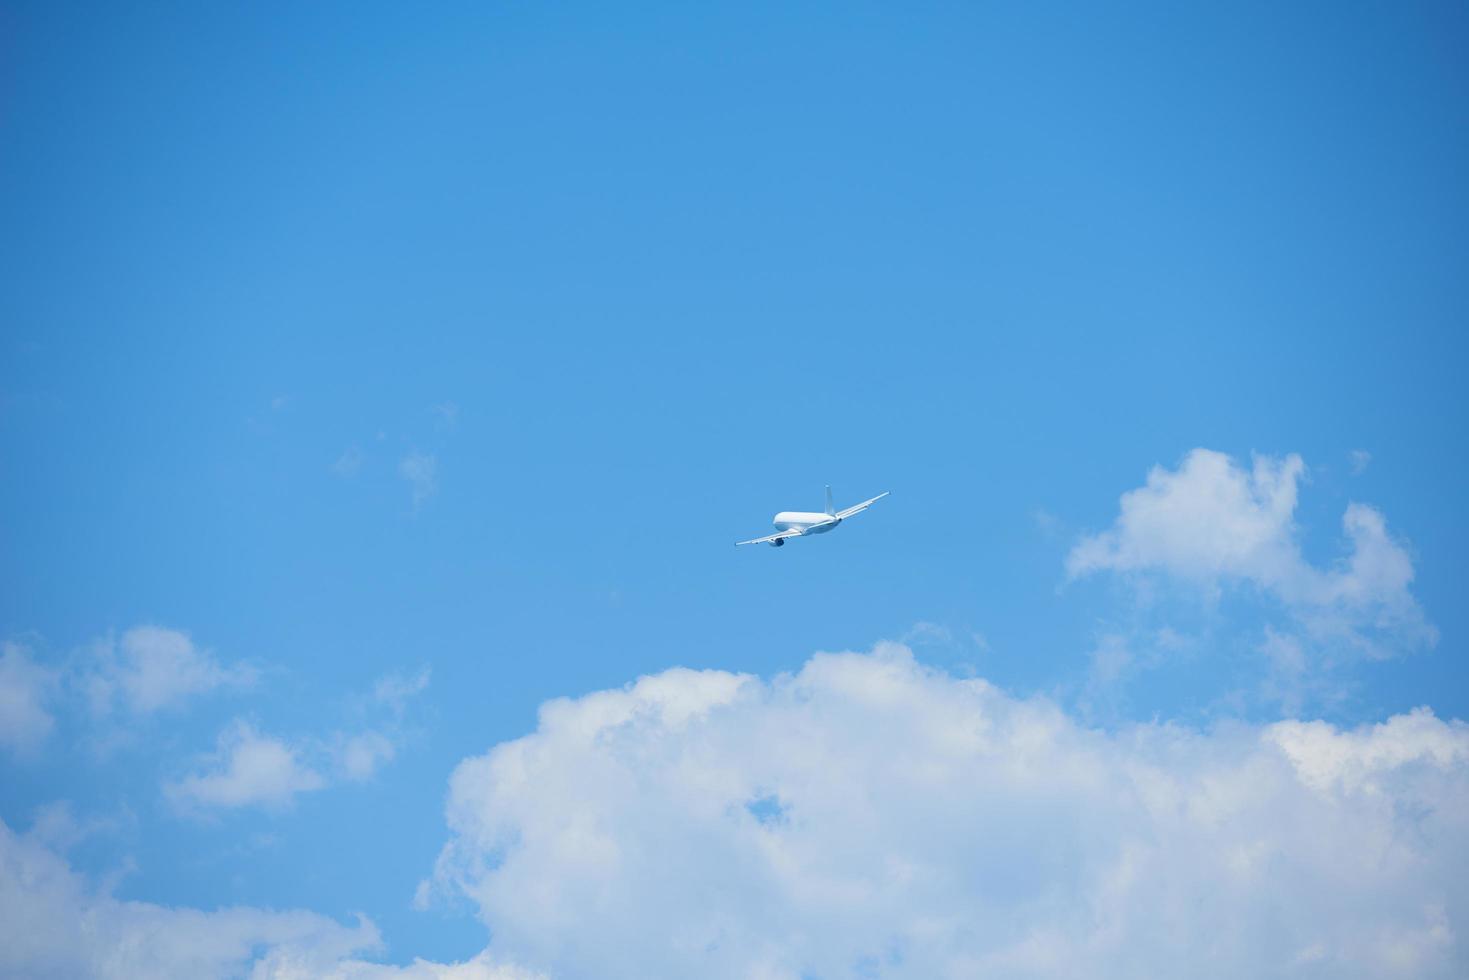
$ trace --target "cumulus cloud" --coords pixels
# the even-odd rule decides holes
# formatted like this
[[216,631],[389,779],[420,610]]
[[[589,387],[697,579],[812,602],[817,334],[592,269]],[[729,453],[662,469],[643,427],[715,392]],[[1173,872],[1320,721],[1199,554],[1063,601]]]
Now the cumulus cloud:
[[377,929],[365,918],[350,927],[309,911],[272,911],[243,907],[207,911],[116,899],[73,870],[64,858],[34,834],[18,834],[0,820],[0,975],[11,977],[85,977],[97,980],[132,980],[139,977],[185,980],[246,977],[268,980],[533,980],[533,974],[494,964],[483,956],[459,965],[416,961],[408,967],[385,966],[358,958],[382,947]]
[[297,794],[323,788],[325,779],[303,761],[301,750],[281,739],[260,734],[247,722],[237,721],[220,736],[217,749],[204,771],[167,785],[164,792],[173,801],[181,806],[232,808],[255,805],[278,809],[290,806]]
[[58,674],[36,663],[27,648],[15,643],[0,643],[0,746],[16,755],[31,755],[54,729],[55,721],[48,707],[58,682]]
[[255,682],[255,671],[243,665],[224,666],[209,652],[198,648],[185,632],[154,626],[140,626],[127,630],[116,643],[106,639],[95,646],[93,663],[80,674],[79,683],[85,691],[94,714],[106,715],[119,703],[134,714],[144,715],[175,707],[193,697],[224,687],[245,687]]
[[1389,534],[1383,514],[1368,505],[1351,503],[1341,521],[1349,552],[1331,568],[1314,567],[1302,554],[1294,519],[1304,463],[1299,456],[1256,456],[1248,470],[1223,453],[1198,448],[1189,453],[1175,471],[1154,466],[1144,486],[1122,495],[1119,515],[1110,529],[1078,541],[1065,562],[1071,577],[1103,572],[1167,574],[1216,592],[1227,585],[1248,585],[1280,602],[1314,641],[1349,647],[1372,657],[1387,656],[1399,649],[1434,643],[1436,635],[1410,591],[1414,568],[1404,546]]
[[1154,466],[1145,486],[1122,495],[1119,515],[1112,529],[1077,543],[1066,560],[1068,572],[1074,576],[1100,570],[1136,570],[1157,567],[1208,583],[1227,575],[1295,588],[1301,560],[1294,539],[1292,520],[1297,502],[1297,483],[1305,468],[1297,454],[1281,459],[1259,456],[1248,472],[1224,454],[1198,448],[1187,455],[1176,472]]
[[373,778],[381,767],[395,758],[401,743],[409,736],[403,720],[410,700],[428,687],[429,671],[425,668],[415,675],[388,674],[376,680],[371,695],[355,703],[358,726],[291,738],[264,734],[248,721],[237,719],[219,735],[216,750],[201,760],[201,771],[165,784],[164,795],[182,810],[229,809],[257,806],[275,810],[288,809],[300,794],[320,790],[339,780],[361,782]]
[[411,486],[413,503],[415,510],[437,491],[437,460],[433,454],[415,451],[411,452],[401,459],[399,465],[399,474]]
[[308,969],[298,972],[278,967],[266,980],[544,980],[546,975],[493,961],[486,952],[463,963],[445,964],[416,959],[410,965],[401,967],[364,962],[359,960],[342,962],[325,971]]
[[1060,977],[1213,976],[1452,977],[1469,967],[1469,726],[1421,710],[1353,731],[1314,721],[1195,730],[1164,724],[1138,725],[1113,733],[1086,729],[1046,699],[1014,699],[981,680],[960,679],[920,666],[905,647],[884,644],[871,654],[817,655],[798,673],[769,680],[715,671],[670,670],[627,687],[544,704],[536,732],[461,763],[451,780],[447,811],[451,832],[426,891],[469,897],[492,932],[491,954],[546,969],[557,977]]

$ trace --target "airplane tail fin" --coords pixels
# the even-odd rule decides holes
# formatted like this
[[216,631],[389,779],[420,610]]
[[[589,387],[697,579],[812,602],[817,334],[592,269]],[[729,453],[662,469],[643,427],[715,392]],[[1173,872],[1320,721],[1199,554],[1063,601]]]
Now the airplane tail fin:
[[830,485],[825,487],[825,513],[829,516],[835,516],[835,510],[833,504],[833,500]]

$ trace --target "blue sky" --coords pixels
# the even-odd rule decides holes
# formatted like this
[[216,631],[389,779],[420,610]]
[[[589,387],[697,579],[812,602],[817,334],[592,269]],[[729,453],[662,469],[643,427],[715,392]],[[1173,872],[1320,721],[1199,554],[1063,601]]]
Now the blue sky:
[[[384,941],[370,959],[462,961],[479,953],[556,976],[586,975],[567,938],[496,903],[485,880],[415,908],[414,896],[483,813],[446,828],[445,801],[480,798],[449,779],[461,763],[524,736],[561,746],[540,708],[681,667],[753,675],[776,712],[782,672],[827,684],[812,655],[906,643],[927,698],[979,676],[1022,706],[1039,697],[1098,739],[1169,724],[1201,734],[1315,718],[1346,734],[1428,707],[1454,746],[1469,707],[1465,670],[1465,340],[1469,230],[1469,19],[1457,5],[1125,5],[1102,12],[1035,4],[560,5],[164,5],[151,10],[18,2],[0,11],[0,635],[8,644],[0,816],[20,846],[62,861],[92,892],[169,909],[304,909],[343,924],[365,913]],[[779,550],[730,546],[764,531],[776,509],[818,509],[827,482],[841,503],[893,493],[841,532]],[[819,948],[770,967],[823,976],[920,970],[909,954]],[[286,751],[295,783],[189,782],[228,770],[241,746]],[[1283,520],[1258,527],[1252,459],[1287,468],[1302,459]],[[1128,530],[1122,496],[1148,485],[1182,517]],[[1386,528],[1359,568],[1341,521],[1366,504]],[[1191,535],[1239,518],[1260,534],[1249,550]],[[1449,926],[1469,927],[1463,890],[1438,898]],[[586,760],[548,748],[546,786]],[[1075,549],[1096,539],[1114,549],[1083,569]],[[1469,778],[1455,748],[1444,780],[1461,793]],[[74,830],[46,835],[40,814],[68,814]],[[1462,823],[1433,857],[1466,852]],[[629,962],[628,976],[689,967]]]

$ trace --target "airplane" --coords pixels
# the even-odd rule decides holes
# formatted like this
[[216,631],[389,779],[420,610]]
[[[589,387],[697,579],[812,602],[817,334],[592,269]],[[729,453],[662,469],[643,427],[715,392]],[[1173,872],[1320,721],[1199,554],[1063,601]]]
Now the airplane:
[[840,524],[843,520],[863,511],[877,501],[890,494],[886,492],[838,512],[833,507],[831,489],[828,485],[825,490],[825,513],[803,512],[779,512],[773,519],[774,526],[778,529],[777,533],[746,541],[736,542],[737,546],[751,544],[767,543],[774,547],[782,547],[787,539],[811,534],[826,533]]

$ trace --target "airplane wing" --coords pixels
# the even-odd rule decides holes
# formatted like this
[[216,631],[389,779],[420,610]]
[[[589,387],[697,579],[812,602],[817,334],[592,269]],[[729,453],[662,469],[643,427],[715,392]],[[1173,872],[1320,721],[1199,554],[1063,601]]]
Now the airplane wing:
[[776,541],[788,538],[802,535],[804,531],[796,529],[791,529],[766,536],[746,541],[737,542],[736,546],[752,544],[770,543]]
[[854,515],[863,511],[877,501],[889,495],[890,492],[884,492],[875,497],[840,511],[835,515],[837,519],[844,519]]

